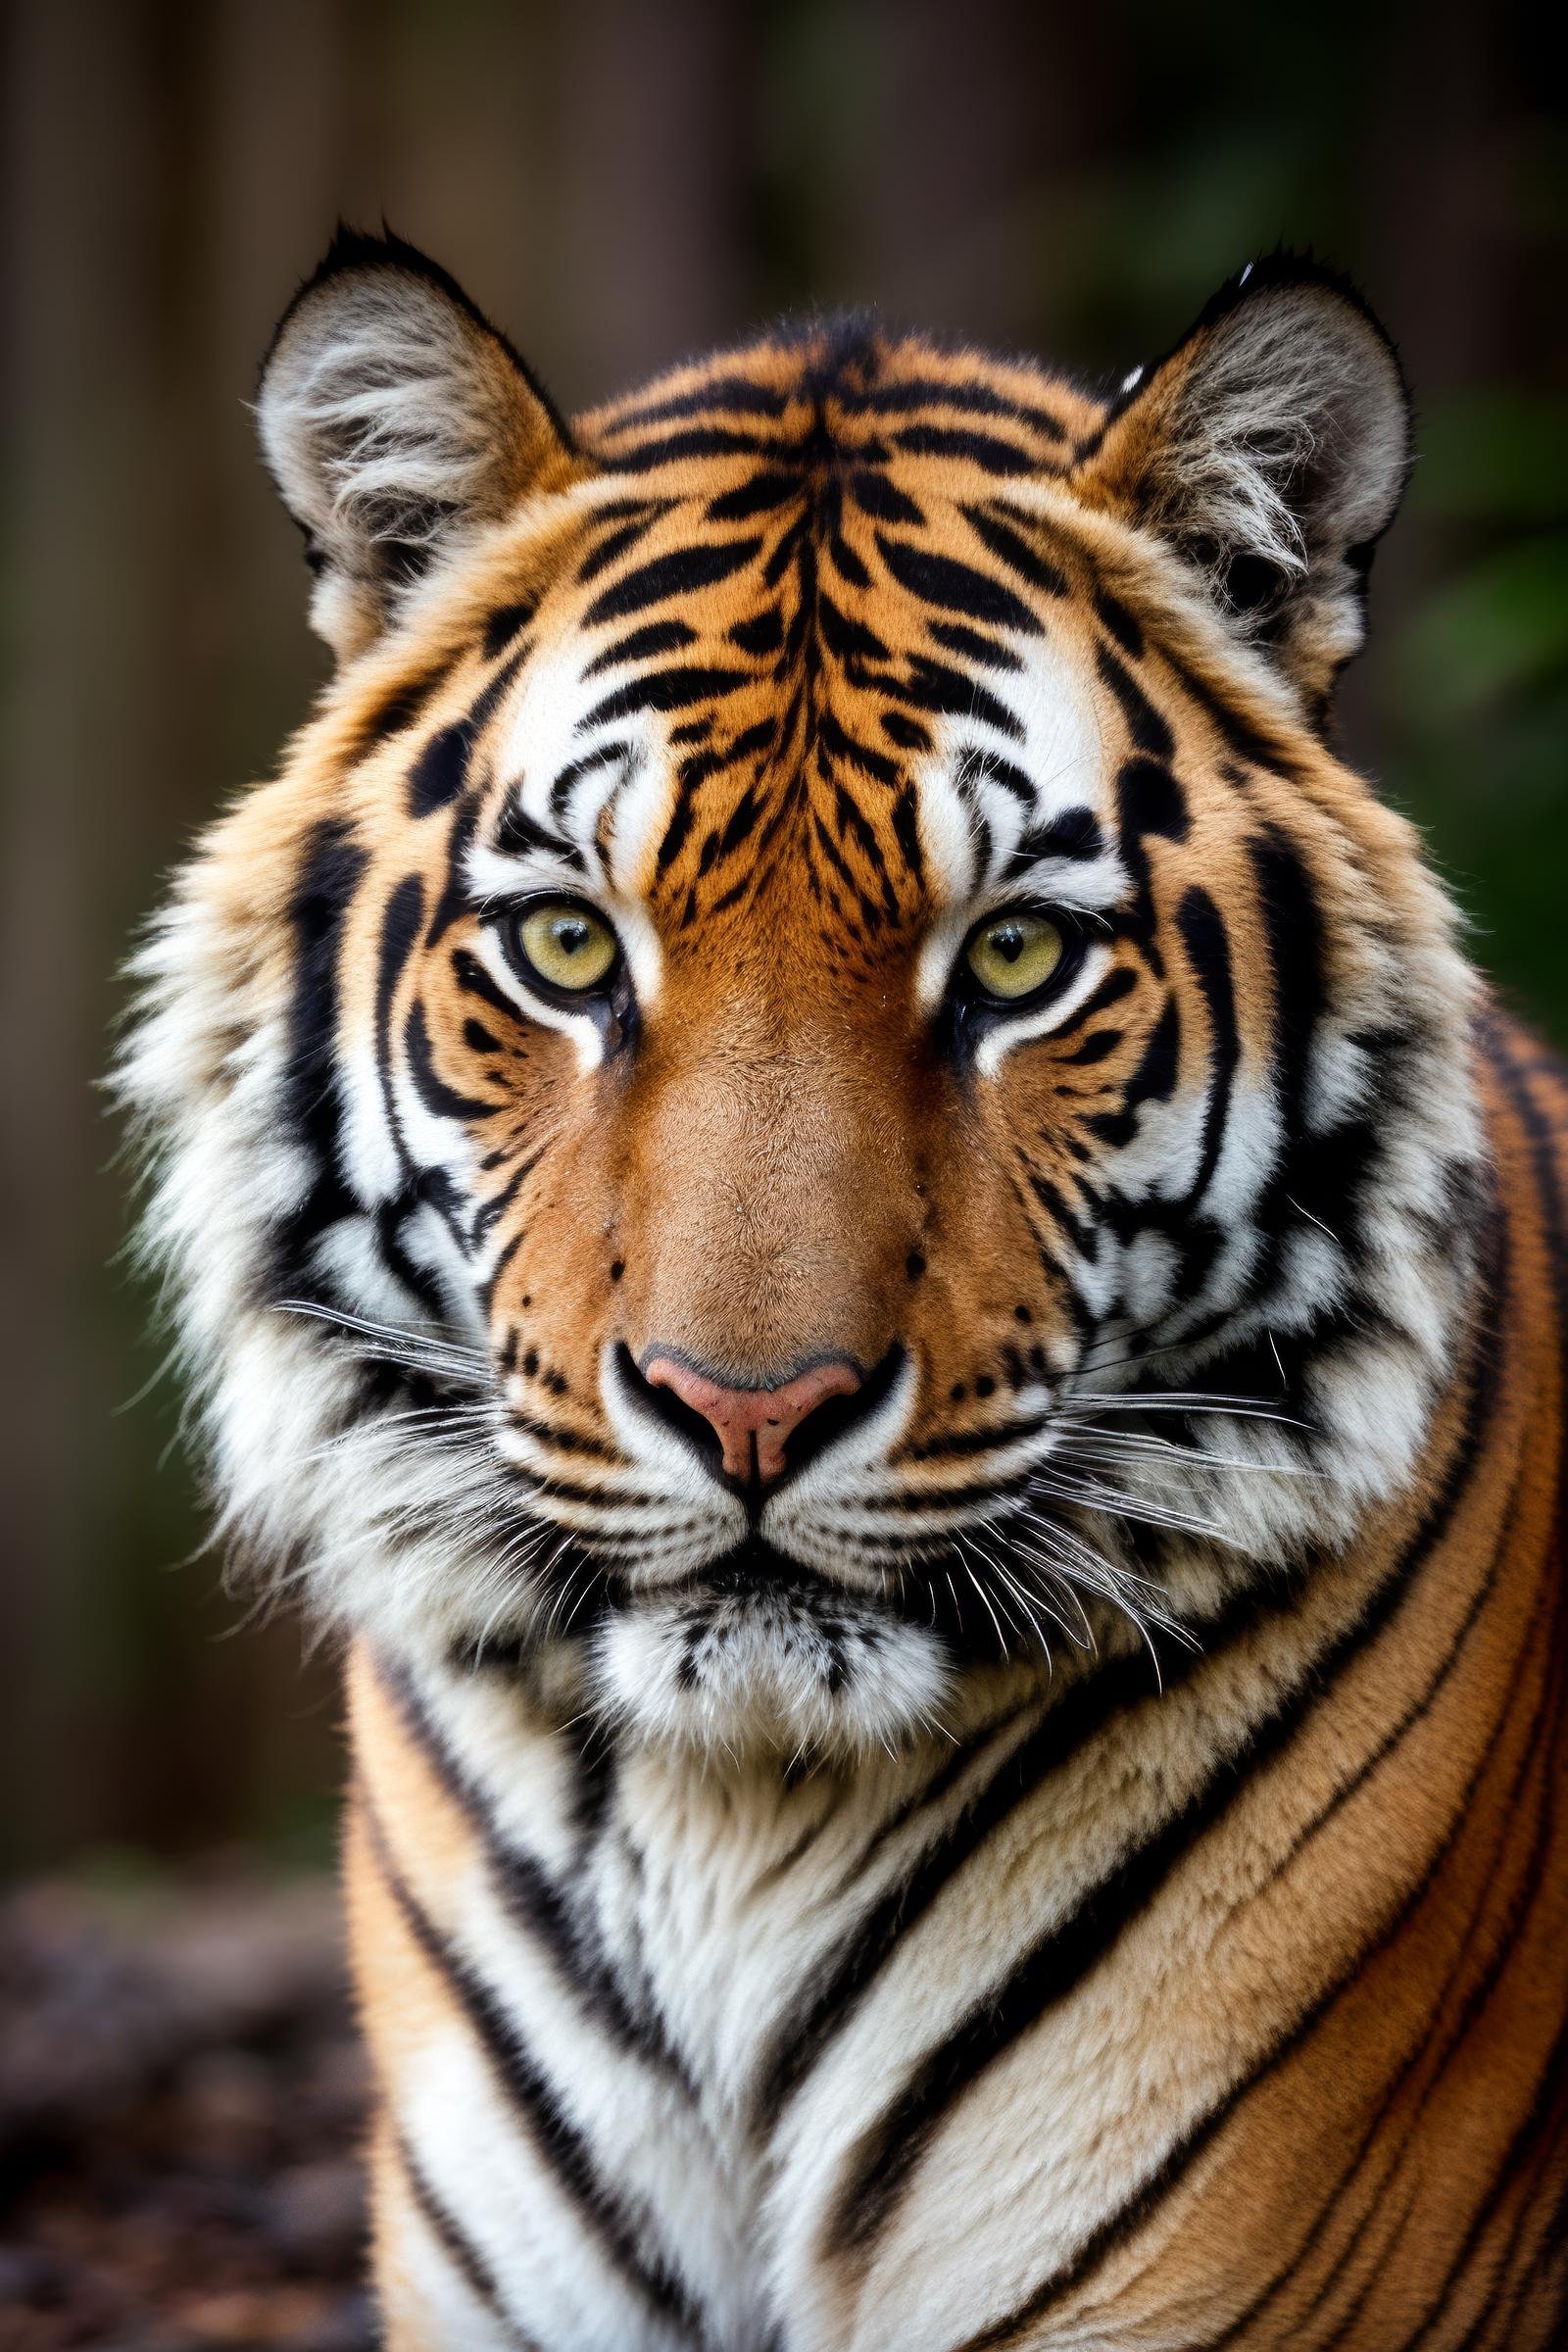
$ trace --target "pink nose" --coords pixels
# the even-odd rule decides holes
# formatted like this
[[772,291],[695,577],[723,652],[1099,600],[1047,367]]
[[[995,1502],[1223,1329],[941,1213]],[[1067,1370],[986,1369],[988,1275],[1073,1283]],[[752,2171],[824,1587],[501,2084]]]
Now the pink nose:
[[829,1397],[852,1395],[861,1387],[861,1375],[845,1359],[833,1360],[811,1368],[777,1389],[744,1390],[727,1388],[668,1356],[657,1355],[646,1364],[643,1375],[652,1387],[666,1387],[687,1406],[709,1422],[720,1440],[725,1474],[747,1481],[755,1474],[762,1485],[777,1479],[786,1467],[784,1450],[787,1441],[810,1413]]

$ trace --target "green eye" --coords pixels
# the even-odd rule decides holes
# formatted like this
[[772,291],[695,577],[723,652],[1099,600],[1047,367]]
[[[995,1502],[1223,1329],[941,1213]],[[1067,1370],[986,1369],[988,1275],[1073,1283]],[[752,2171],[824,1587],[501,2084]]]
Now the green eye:
[[1066,945],[1061,930],[1046,916],[1027,909],[1009,909],[987,919],[970,935],[962,956],[969,974],[989,996],[1007,1003],[1032,995],[1049,980],[1062,960]]
[[586,994],[602,986],[616,965],[619,950],[615,933],[608,921],[593,908],[573,901],[540,902],[516,917],[514,934],[520,959],[529,972],[550,989],[568,994]]

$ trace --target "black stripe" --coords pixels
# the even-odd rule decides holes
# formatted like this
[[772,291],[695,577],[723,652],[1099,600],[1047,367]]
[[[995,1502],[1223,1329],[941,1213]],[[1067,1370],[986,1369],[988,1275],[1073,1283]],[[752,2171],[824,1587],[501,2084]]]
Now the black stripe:
[[968,522],[991,552],[1044,594],[1060,598],[1068,593],[1068,580],[1058,567],[1042,555],[1035,545],[995,511],[972,506],[963,509]]
[[725,666],[676,665],[648,672],[622,685],[591,710],[579,723],[581,732],[588,733],[596,726],[647,710],[665,711],[682,709],[702,700],[722,698],[750,682],[751,672]]
[[[1297,2333],[1314,2318],[1344,2277],[1382,2211],[1388,2188],[1413,2143],[1428,2103],[1443,2082],[1450,2060],[1489,2003],[1542,1886],[1552,1841],[1555,1812],[1548,1757],[1541,1805],[1523,1872],[1488,1964],[1470,1988],[1361,2219],[1329,2267],[1314,2296],[1292,2319]],[[1389,2080],[1347,2163],[1299,2246],[1229,2326],[1194,2352],[1225,2352],[1298,2277],[1358,2175],[1367,2152],[1431,2046],[1428,2035],[1421,2032],[1403,2063]],[[1541,1731],[1553,1719],[1562,1682],[1561,1661],[1554,1651],[1502,1808],[1502,1843],[1512,1835],[1517,1802],[1538,1757]],[[1439,2020],[1475,1943],[1493,1887],[1494,1870],[1481,1873],[1479,1890],[1458,1948],[1430,2013]],[[1340,2341],[1359,2312],[1364,2296],[1351,2307],[1332,2341]],[[1374,2260],[1369,2286],[1377,2281],[1378,2266]]]
[[[1082,1898],[1070,1916],[1035,1940],[1003,1987],[990,1993],[920,2065],[907,2087],[863,2137],[838,2207],[832,2235],[839,2246],[863,2243],[878,2230],[949,2106],[1053,2004],[1064,1998],[1107,1951],[1130,1920],[1151,1902],[1196,1839],[1218,1820],[1246,1781],[1281,1751],[1331,1694],[1339,1677],[1393,1617],[1463,1497],[1495,1403],[1494,1386],[1483,1382],[1472,1396],[1464,1436],[1439,1494],[1395,1568],[1279,1703],[1254,1726],[1247,1744],[1215,1766],[1204,1785]],[[1237,1630],[1290,1610],[1296,1595],[1268,1604],[1254,1592]],[[1083,1692],[1070,1694],[1061,1711],[1097,1691],[1101,1677]],[[1028,1746],[1045,1740],[1057,1722],[1053,1715]]]
[[706,415],[715,410],[767,418],[779,418],[786,413],[792,394],[747,377],[734,374],[705,374],[693,389],[616,411],[605,422],[604,430],[616,433],[686,416]]
[[682,2282],[660,2258],[645,2259],[621,2199],[598,2173],[588,2144],[569,2121],[545,2077],[517,2036],[516,2027],[472,1965],[458,1953],[429,1918],[397,1869],[384,1830],[368,1796],[361,1795],[362,1814],[380,1876],[416,1944],[443,1983],[488,2063],[491,2073],[527,2132],[528,2138],[605,2262],[636,2296],[697,2336],[702,2336],[701,2315]]
[[957,430],[921,423],[896,432],[892,438],[899,448],[914,456],[966,459],[997,475],[1030,475],[1038,463],[1035,454],[1020,444],[998,436],[971,430]]
[[872,385],[853,400],[856,407],[872,414],[893,415],[918,409],[947,409],[957,413],[1007,418],[1059,441],[1065,437],[1059,418],[1047,410],[1003,394],[979,378],[945,380],[939,377],[910,377],[883,385]]
[[1121,709],[1135,749],[1157,762],[1169,762],[1175,752],[1175,738],[1169,725],[1117,655],[1104,643],[1097,651],[1097,666],[1102,679],[1108,686]]
[[540,2352],[535,2339],[522,2333],[509,2314],[500,2286],[485,2259],[436,2192],[418,2163],[406,2136],[400,2132],[395,2139],[398,2158],[413,2203],[474,2297],[519,2352]]
[[534,616],[538,607],[538,598],[528,598],[500,609],[492,613],[486,623],[483,641],[483,653],[487,659],[492,659],[501,653],[505,648]]
[[514,1846],[497,1828],[487,1798],[456,1759],[409,1672],[397,1663],[381,1661],[377,1672],[409,1734],[451,1802],[466,1816],[479,1838],[500,1895],[517,1925],[545,1949],[563,1984],[570,1989],[586,2018],[623,2052],[662,2074],[693,2101],[697,2093],[684,2061],[668,2037],[662,2016],[633,2013],[599,1939],[570,1915],[565,1895],[536,1859]]
[[989,690],[980,686],[974,677],[925,656],[909,656],[905,681],[887,680],[886,691],[914,708],[982,722],[1016,741],[1025,741],[1025,727],[1013,711]]
[[[808,1989],[806,2000],[781,2026],[771,2059],[759,2075],[758,2109],[769,2115],[789,2099],[858,2012],[886,1962],[976,1849],[1071,1756],[1130,1709],[1150,1703],[1147,1661],[1134,1655],[1111,1661],[1054,1704],[1046,1719],[898,1886],[880,1900]],[[1419,1557],[1441,1534],[1463,1494],[1494,1399],[1483,1381],[1472,1394],[1466,1426],[1439,1499],[1385,1583],[1369,1599],[1345,1640],[1364,1629],[1374,1631],[1394,1612]],[[1209,1627],[1204,1651],[1181,1649],[1166,1663],[1164,1688],[1171,1689],[1255,1628],[1289,1613],[1298,1604],[1298,1586],[1293,1581],[1268,1592],[1243,1592]],[[1478,1328],[1485,1335],[1490,1300],[1484,1295]]]
[[602,592],[583,615],[581,626],[595,627],[724,580],[751,562],[761,546],[760,538],[756,537],[688,546],[656,558],[627,573]]
[[404,1037],[410,1074],[422,1102],[433,1114],[463,1123],[486,1118],[505,1106],[504,1102],[463,1094],[449,1084],[436,1068],[422,999],[416,999],[405,1023]]
[[407,678],[372,704],[358,723],[347,756],[352,762],[363,759],[395,734],[410,726],[454,669],[456,657],[446,655],[424,669]]
[[510,794],[496,829],[494,846],[502,855],[519,857],[531,854],[545,854],[583,869],[586,863],[579,849],[564,835],[545,827],[525,809],[522,800],[523,787],[519,783]]
[[467,713],[438,730],[421,749],[408,777],[408,803],[410,814],[417,818],[427,817],[448,806],[466,789],[472,751],[519,670],[525,649],[520,648],[508,659],[477,697]]
[[586,585],[641,541],[669,509],[671,501],[660,500],[641,504],[615,502],[600,511],[598,520],[611,526],[583,559],[577,573],[578,583]]
[[1200,1165],[1184,1205],[1189,1211],[1200,1203],[1213,1176],[1223,1147],[1240,1049],[1228,937],[1222,917],[1208,893],[1196,884],[1185,892],[1177,911],[1177,922],[1188,959],[1207,1007],[1211,1034],[1208,1090]]
[[969,621],[1032,635],[1041,633],[1041,621],[1033,610],[995,577],[972,566],[909,541],[898,540],[878,531],[876,539],[878,549],[894,580],[928,605],[957,612]]
[[584,679],[600,674],[619,664],[678,650],[695,641],[696,631],[687,623],[675,617],[644,625],[605,648],[583,670]]
[[[1331,1984],[1281,2040],[1185,2133],[1139,2191],[1095,2230],[1075,2257],[1037,2286],[1021,2306],[965,2343],[960,2352],[999,2352],[1081,2284],[1139,2230],[1248,2097],[1310,2036],[1319,2023],[1371,1963],[1391,1948],[1425,1901],[1450,1850],[1453,1832],[1438,1843],[1422,1876],[1411,1886],[1382,1933],[1356,1952],[1350,1965]],[[1492,1756],[1486,1746],[1460,1793],[1453,1820],[1461,1824]]]
[[274,1297],[309,1298],[318,1295],[308,1269],[315,1242],[327,1227],[363,1209],[341,1173],[340,1142],[342,1114],[337,1073],[337,1029],[340,1009],[338,966],[344,924],[369,863],[347,822],[333,819],[318,824],[307,837],[289,908],[294,957],[294,985],[288,1019],[288,1041],[283,1089],[283,1117],[293,1135],[309,1152],[314,1175],[302,1203],[274,1229],[271,1284]]
[[[1352,1964],[1320,1997],[1257,2067],[1236,2084],[1194,2126],[1131,2200],[1098,2227],[1071,2261],[1039,2284],[1022,2305],[964,2344],[960,2352],[1000,2352],[1085,2279],[1137,2231],[1258,2082],[1291,2055],[1370,1961],[1392,1945],[1425,1898],[1446,1858],[1455,1832],[1451,1829],[1381,1936],[1357,1953]],[[1462,1438],[1438,1496],[1402,1556],[1400,1570],[1381,1588],[1366,1618],[1337,1642],[1322,1687],[1313,1689],[1309,1703],[1319,1704],[1330,1689],[1335,1669],[1386,1623],[1408,1586],[1411,1571],[1441,1542],[1467,1490],[1498,1401],[1498,1383],[1490,1360],[1494,1304],[1502,1293],[1506,1237],[1499,1222],[1492,1231],[1499,1261],[1487,1269],[1477,1295],[1474,1329],[1482,1349]],[[1461,1825],[1491,1755],[1488,1745],[1460,1795],[1452,1820]]]

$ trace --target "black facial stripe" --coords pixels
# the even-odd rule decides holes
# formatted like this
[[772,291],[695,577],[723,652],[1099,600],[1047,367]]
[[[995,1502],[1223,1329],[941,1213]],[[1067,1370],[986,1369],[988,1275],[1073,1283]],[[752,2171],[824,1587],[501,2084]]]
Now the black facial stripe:
[[295,982],[289,1016],[282,1115],[291,1133],[310,1153],[313,1174],[305,1200],[275,1229],[271,1285],[276,1296],[310,1298],[319,1294],[306,1271],[313,1247],[322,1230],[361,1209],[341,1173],[342,1107],[337,1073],[338,967],[344,922],[369,862],[345,820],[328,820],[317,826],[308,838],[290,908],[295,957]]
[[1167,764],[1145,754],[1124,761],[1116,778],[1120,853],[1133,884],[1133,897],[1118,918],[1122,931],[1139,943],[1152,973],[1163,975],[1163,956],[1159,946],[1152,891],[1152,867],[1146,844],[1152,836],[1177,842],[1186,837],[1189,821],[1185,796]]
[[886,689],[894,698],[919,710],[979,721],[1020,743],[1027,737],[1023,723],[1009,708],[974,678],[927,657],[910,656],[905,680],[889,679]]
[[431,698],[450,675],[455,663],[451,657],[444,657],[400,684],[370,709],[362,721],[349,753],[351,762],[365,758],[392,736],[413,724]]
[[1097,666],[1100,676],[1112,693],[1123,713],[1135,749],[1157,761],[1168,763],[1175,754],[1175,739],[1169,724],[1110,647],[1102,643],[1097,652]]
[[896,539],[878,531],[876,545],[892,576],[925,604],[956,612],[969,622],[1003,628],[1024,635],[1040,635],[1042,625],[1034,611],[1002,582],[972,566],[909,541]]
[[1002,476],[1026,476],[1036,464],[1035,454],[1021,444],[978,431],[954,429],[931,424],[920,424],[896,431],[892,437],[896,446],[913,456],[968,460],[989,472]]
[[583,779],[599,772],[608,766],[626,763],[632,757],[631,746],[623,741],[611,741],[595,748],[569,762],[555,778],[550,788],[549,801],[552,815],[560,822],[567,816],[576,788]]
[[1065,859],[1077,862],[1090,862],[1104,854],[1104,836],[1093,810],[1086,807],[1075,807],[1060,812],[1046,823],[1031,826],[1022,834],[1005,869],[1010,876],[1024,874],[1031,866],[1048,859]]
[[519,857],[540,853],[585,872],[586,860],[578,847],[564,834],[545,826],[525,809],[522,799],[523,787],[520,782],[510,792],[496,830],[495,847],[502,855]]
[[1124,1148],[1138,1134],[1137,1112],[1145,1102],[1169,1100],[1175,1088],[1179,1071],[1180,1040],[1180,1011],[1177,998],[1169,996],[1137,1066],[1122,1091],[1118,1109],[1091,1114],[1087,1122],[1090,1130],[1101,1141],[1116,1149]]
[[750,682],[751,672],[739,669],[692,664],[653,670],[616,688],[579,721],[583,732],[646,710],[668,711],[687,708],[696,703],[720,700]]
[[422,748],[408,777],[408,803],[410,813],[416,818],[426,817],[451,804],[466,787],[472,751],[501,701],[517,674],[525,653],[519,647],[496,672],[465,716],[441,728]]
[[416,998],[406,1019],[404,1033],[410,1074],[419,1096],[432,1114],[463,1122],[488,1118],[505,1105],[501,1102],[467,1096],[444,1081],[436,1067],[422,1000]]
[[583,670],[584,679],[598,675],[622,663],[679,650],[696,640],[696,631],[686,622],[675,617],[641,627],[604,649]]
[[1015,799],[1028,815],[1033,815],[1039,799],[1034,785],[1025,772],[1004,759],[984,750],[969,749],[959,753],[955,771],[955,786],[978,813],[979,802],[974,787],[982,781],[1000,785]]
[[483,651],[487,660],[496,657],[534,618],[538,606],[537,597],[519,601],[496,611],[487,621],[483,641]]
[[1187,1199],[1188,1209],[1197,1208],[1206,1193],[1223,1147],[1240,1050],[1228,936],[1221,914],[1207,892],[1195,885],[1184,894],[1176,919],[1187,957],[1207,1008],[1210,1030],[1209,1089],[1200,1165]]
[[969,506],[963,510],[971,528],[994,555],[1040,592],[1054,597],[1066,596],[1070,585],[1059,567],[1044,557],[1036,546],[998,510]]
[[928,633],[933,640],[964,660],[981,667],[1002,672],[1019,672],[1023,666],[1021,657],[1012,649],[962,622],[946,619],[932,619],[927,622]]
[[576,577],[585,586],[641,541],[669,509],[670,501],[630,502],[618,501],[600,510],[597,518],[604,533],[580,563]]
[[583,626],[593,628],[727,579],[755,558],[763,543],[757,537],[708,544],[695,544],[656,558],[620,577],[595,600],[583,616]]

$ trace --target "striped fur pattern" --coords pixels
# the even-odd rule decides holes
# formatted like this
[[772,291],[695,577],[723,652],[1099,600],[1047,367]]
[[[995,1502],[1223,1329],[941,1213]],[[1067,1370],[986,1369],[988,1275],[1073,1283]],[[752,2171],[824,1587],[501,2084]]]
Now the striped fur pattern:
[[[307,541],[337,676],[274,780],[248,793],[201,843],[140,957],[144,996],[121,1078],[150,1150],[149,1250],[168,1270],[235,1553],[346,1636],[353,1751],[345,1864],[357,1976],[375,2065],[376,2278],[393,2352],[905,2352],[1048,2347],[1546,2347],[1567,2313],[1559,1569],[1565,1079],[1484,996],[1411,830],[1332,756],[1324,714],[1407,463],[1404,388],[1383,332],[1338,280],[1284,260],[1243,273],[1165,359],[1102,398],[1043,369],[830,319],[694,365],[569,427],[462,291],[409,247],[344,238],[284,319],[261,388],[263,446]],[[657,1354],[752,1393],[842,1360],[860,1382],[770,1485],[733,1479],[645,1378]],[[530,907],[585,908],[614,952],[592,991],[550,984],[524,948]],[[975,982],[974,940],[1015,911],[1048,924],[1055,962],[1016,1003]]]

